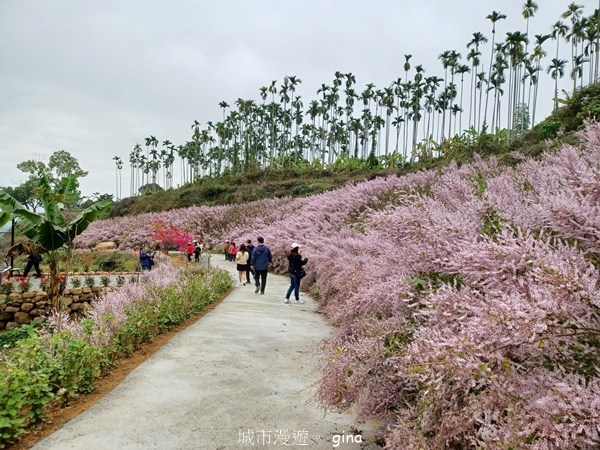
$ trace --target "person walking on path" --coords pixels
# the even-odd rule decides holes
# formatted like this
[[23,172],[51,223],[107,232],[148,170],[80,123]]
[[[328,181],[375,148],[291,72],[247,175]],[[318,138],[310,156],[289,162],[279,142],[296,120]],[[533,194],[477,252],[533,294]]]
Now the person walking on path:
[[30,253],[27,258],[27,262],[23,275],[26,278],[32,267],[34,268],[36,273],[35,277],[40,278],[41,276],[39,265],[42,259],[40,255],[32,253]]
[[265,290],[268,268],[272,261],[272,255],[270,250],[264,243],[264,238],[259,235],[257,239],[258,243],[252,253],[251,262],[251,269],[254,270],[255,276],[255,287],[256,285],[255,293],[260,292],[262,296]]
[[249,255],[249,260],[247,265],[246,274],[246,281],[249,285],[250,283],[250,273],[252,272],[253,278],[254,276],[254,271],[250,269],[250,262],[253,251],[255,247],[250,239],[249,238],[246,242],[246,249]]
[[289,266],[288,271],[290,275],[290,286],[287,291],[284,303],[290,304],[290,297],[293,291],[294,292],[296,304],[301,304],[305,302],[299,299],[299,291],[301,279],[299,273],[303,270],[302,267],[308,262],[307,258],[302,259],[302,252],[300,249],[300,245],[294,242],[291,246],[291,249],[288,255]]
[[236,260],[236,255],[238,250],[236,245],[234,241],[232,241],[228,251],[229,251],[229,261],[231,262],[235,262]]
[[229,253],[230,241],[228,240],[226,240],[224,245],[223,248],[225,256],[225,259],[228,263],[229,259]]
[[236,255],[236,260],[239,279],[239,284],[245,286],[246,284],[244,277],[248,267],[248,263],[250,256],[244,244],[241,244]]

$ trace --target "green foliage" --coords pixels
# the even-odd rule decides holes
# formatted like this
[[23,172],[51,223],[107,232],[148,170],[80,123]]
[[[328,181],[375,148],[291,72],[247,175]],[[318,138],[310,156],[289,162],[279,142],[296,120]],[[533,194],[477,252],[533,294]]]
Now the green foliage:
[[[600,98],[600,84],[593,84],[582,89],[578,89],[573,93],[572,97],[567,100],[565,105],[553,111],[546,121],[551,122],[560,122],[566,133],[578,130],[583,126],[583,120],[595,117],[599,118],[598,113]],[[533,131],[535,132],[536,126]]]
[[512,132],[512,137],[518,137],[522,136],[524,132],[528,130],[530,126],[530,119],[529,110],[527,104],[521,103],[517,105],[514,115],[514,126]]
[[486,235],[493,237],[497,235],[502,229],[501,220],[497,213],[497,211],[493,209],[489,209],[484,215],[483,220],[483,224],[481,232]]
[[24,161],[18,164],[17,167],[22,172],[29,174],[29,178],[23,183],[11,191],[4,189],[18,201],[35,212],[42,202],[38,184],[38,173],[44,172],[53,188],[57,190],[60,188],[63,178],[73,177],[74,182],[73,191],[74,195],[70,207],[75,205],[82,199],[79,190],[78,192],[79,183],[78,179],[88,175],[87,171],[82,170],[77,159],[72,156],[68,151],[60,150],[51,155],[47,164],[33,159]]
[[167,331],[173,326],[198,313],[205,307],[221,296],[231,285],[231,279],[226,272],[215,272],[208,284],[206,282],[209,272],[205,269],[188,270],[187,280],[183,282],[181,288],[168,288],[155,294],[159,297],[154,301],[140,300],[126,311],[128,318],[119,332],[115,341],[118,345],[119,351],[126,354],[139,348],[143,343],[151,340],[155,335]]
[[450,274],[438,272],[423,272],[417,274],[416,277],[407,279],[408,283],[415,287],[418,292],[426,294],[437,290],[446,285],[452,286],[459,290],[462,288],[463,284],[459,274],[455,273],[450,273]]
[[477,175],[473,178],[476,184],[476,186],[474,190],[475,195],[482,197],[485,193],[487,189],[487,184],[484,176],[481,171],[478,171]]
[[556,137],[558,132],[563,126],[562,122],[556,121],[548,121],[540,124],[539,131],[539,139],[552,139]]
[[205,205],[209,206],[248,202],[268,198],[277,198],[289,196],[309,196],[338,188],[348,182],[359,181],[369,177],[382,176],[398,173],[396,168],[385,170],[370,170],[365,166],[365,162],[354,158],[348,158],[345,165],[339,162],[338,166],[329,170],[310,165],[288,167],[281,169],[269,168],[262,170],[251,170],[247,172],[235,174],[227,173],[219,177],[204,177],[182,187],[139,197],[127,198],[115,204],[110,214],[114,217],[181,208],[198,205]]
[[[69,332],[63,331],[53,335],[50,341],[53,351],[53,362],[50,374],[50,382],[57,389],[56,398],[64,404],[67,404],[81,393],[91,392],[94,388],[94,381],[101,375],[103,367],[109,364],[108,359],[104,357],[104,350],[100,347],[92,344],[86,340],[72,336]],[[92,330],[92,321],[86,318],[87,324],[86,328],[89,337]]]
[[400,349],[408,345],[413,341],[414,334],[414,330],[412,327],[408,327],[403,330],[392,333],[385,336],[384,344],[384,348],[386,352],[390,355],[396,352]]
[[[96,250],[91,250],[90,252],[74,253],[74,259],[78,257],[81,262],[81,269],[76,270],[84,270],[85,260],[87,260],[87,271],[92,271],[94,272],[103,271],[102,263],[109,263],[109,266],[115,267],[110,271],[119,272],[132,272],[138,269],[139,259],[136,254],[124,253],[117,250],[109,252],[100,252]],[[90,262],[90,258],[82,259],[88,254],[92,257]]]
[[39,330],[42,326],[42,322],[32,322],[31,324],[25,325],[18,328],[14,328],[6,332],[0,333],[0,349],[9,348],[15,346],[19,340],[24,339],[30,336],[30,330]]
[[67,222],[59,205],[72,201],[76,195],[76,183],[74,175],[62,179],[59,187],[53,190],[48,178],[44,172],[40,170],[38,185],[40,196],[44,210],[44,214],[34,214],[5,192],[0,191],[0,206],[5,214],[9,214],[8,218],[4,215],[0,221],[0,226],[6,224],[10,218],[19,218],[26,223],[23,232],[31,241],[38,242],[45,251],[51,251],[58,250],[84,231],[97,216],[110,205],[109,201],[105,200],[92,205],[81,212],[74,218]]
[[[50,339],[37,335],[40,324],[31,325],[0,334],[3,362],[0,366],[0,415],[0,449],[13,443],[25,429],[43,416],[44,407],[54,400],[67,404],[79,394],[92,391],[96,379],[104,374],[120,354],[128,353],[153,337],[197,313],[224,294],[231,287],[232,279],[226,271],[210,272],[204,268],[186,272],[178,287],[155,288],[149,299],[137,301],[127,312],[128,318],[119,331],[115,340],[105,347],[95,345],[90,341],[94,331],[94,321],[85,318],[81,323],[84,337],[76,337],[66,331],[56,332]],[[109,314],[104,320],[115,320]]]

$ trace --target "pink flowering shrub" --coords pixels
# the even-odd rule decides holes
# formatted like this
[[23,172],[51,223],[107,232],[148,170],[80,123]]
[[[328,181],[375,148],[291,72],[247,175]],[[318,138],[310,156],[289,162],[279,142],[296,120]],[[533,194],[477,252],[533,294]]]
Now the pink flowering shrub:
[[185,230],[172,225],[168,226],[163,220],[157,219],[152,223],[151,228],[153,232],[151,240],[157,244],[160,248],[165,249],[177,248],[178,250],[184,252],[187,248],[187,244],[192,242],[196,237],[193,233],[185,231]]
[[143,240],[154,220],[188,228],[215,248],[226,239],[241,241],[263,234],[274,255],[274,271],[284,273],[287,268],[286,252],[292,242],[299,242],[309,260],[302,286],[318,298],[322,312],[339,328],[336,336],[322,346],[320,401],[325,408],[343,411],[353,405],[364,418],[378,418],[387,449],[464,448],[599,449],[600,391],[598,372],[600,365],[600,297],[598,293],[600,240],[600,126],[590,123],[581,134],[582,147],[564,146],[539,160],[525,159],[515,168],[500,165],[495,158],[397,177],[378,178],[307,198],[267,200],[215,208],[200,207],[93,223],[79,238],[82,246],[91,246],[108,236],[116,236],[127,246]]
[[[98,299],[92,304],[92,308],[88,311],[87,316],[93,323],[93,334],[90,339],[94,345],[107,345],[118,331],[127,318],[126,310],[135,302],[142,299],[152,302],[154,293],[157,288],[163,288],[176,284],[180,277],[180,272],[174,269],[167,255],[157,254],[154,259],[155,263],[153,270],[141,273],[139,282],[122,284],[118,290],[104,291]],[[82,338],[86,335],[80,321],[72,319],[64,312],[55,312],[49,319],[51,324],[56,328],[70,331],[74,336]]]

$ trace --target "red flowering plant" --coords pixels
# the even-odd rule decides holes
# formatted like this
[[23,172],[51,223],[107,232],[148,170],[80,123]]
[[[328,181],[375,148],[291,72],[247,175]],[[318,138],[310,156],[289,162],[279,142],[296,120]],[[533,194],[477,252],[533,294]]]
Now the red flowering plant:
[[102,286],[106,287],[110,285],[111,279],[111,273],[109,273],[101,275],[100,282]]
[[19,292],[24,293],[29,291],[31,287],[31,284],[28,278],[24,277],[20,277],[17,282],[17,285]]
[[46,276],[44,275],[42,275],[40,279],[40,286],[39,286],[41,291],[47,291],[48,287],[48,280]]
[[161,249],[167,250],[177,248],[178,250],[184,252],[187,248],[187,244],[196,238],[193,233],[186,231],[182,228],[171,225],[167,225],[164,221],[159,219],[154,221],[151,227],[153,231],[151,238]]
[[10,294],[13,290],[13,279],[11,278],[3,281],[0,285],[0,292],[4,294]]
[[95,286],[95,280],[93,272],[89,272],[85,275],[84,280],[85,285],[91,288]]

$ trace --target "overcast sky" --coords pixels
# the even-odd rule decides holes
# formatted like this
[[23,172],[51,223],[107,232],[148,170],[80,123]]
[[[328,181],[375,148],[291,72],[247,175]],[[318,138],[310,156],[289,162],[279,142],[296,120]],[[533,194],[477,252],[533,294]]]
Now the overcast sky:
[[[412,66],[423,64],[426,76],[444,76],[438,55],[446,50],[456,50],[466,57],[466,45],[478,30],[491,39],[491,22],[485,18],[494,10],[506,14],[508,19],[497,23],[497,36],[503,40],[507,31],[525,31],[521,0],[209,0],[0,0],[0,185],[16,185],[27,177],[15,167],[22,160],[37,158],[45,160],[56,150],[66,150],[78,159],[82,168],[91,172],[81,183],[83,194],[115,193],[115,155],[126,161],[136,143],[142,144],[150,134],[178,145],[190,139],[193,120],[218,122],[223,116],[218,104],[222,99],[232,104],[239,98],[260,100],[259,88],[288,75],[297,75],[303,82],[297,90],[306,105],[317,96],[316,91],[322,83],[331,84],[335,70],[356,75],[357,91],[371,82],[381,89],[403,75],[404,54],[412,54]],[[539,10],[530,21],[530,36],[548,33],[570,2],[561,0],[538,0]],[[552,108],[553,82],[544,70],[540,86],[538,119],[545,117]],[[129,193],[129,165],[124,166],[122,183],[124,197]],[[555,43],[550,40],[544,45],[549,54],[544,63],[545,69],[554,55]],[[599,0],[579,0],[589,16]],[[570,59],[569,47],[562,41],[561,58]],[[573,86],[567,74],[558,89]],[[176,171],[174,183],[181,182]]]

